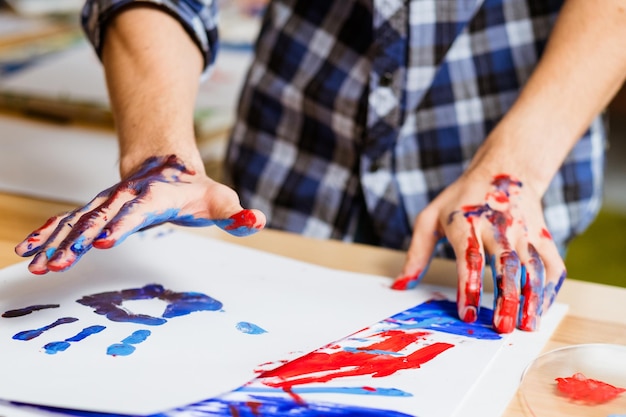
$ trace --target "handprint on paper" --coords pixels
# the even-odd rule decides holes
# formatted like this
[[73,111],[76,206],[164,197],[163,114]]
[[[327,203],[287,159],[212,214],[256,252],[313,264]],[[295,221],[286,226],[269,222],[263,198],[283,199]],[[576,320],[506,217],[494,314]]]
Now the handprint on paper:
[[[89,307],[97,314],[105,317],[112,322],[133,323],[145,326],[159,326],[167,323],[169,319],[190,314],[195,312],[214,311],[221,311],[223,304],[219,301],[205,294],[194,292],[177,292],[169,290],[158,284],[150,284],[143,287],[116,291],[105,292],[84,296],[75,302],[84,306]],[[108,346],[106,350],[107,354],[113,356],[128,356],[134,352],[137,344],[144,342],[151,334],[151,330],[143,329],[138,329],[127,337]],[[78,333],[63,340],[46,343],[43,347],[43,351],[48,354],[54,354],[65,351],[74,343],[79,342],[90,336],[103,332],[107,326],[97,325],[91,325],[83,329]],[[27,341],[35,339],[51,329],[66,324],[77,322],[80,319],[73,317],[61,317],[53,322],[38,328],[21,331],[12,336],[14,340]],[[128,307],[128,301],[159,300],[166,303],[164,310],[159,316],[140,313],[131,311]],[[2,318],[13,318],[20,317],[45,309],[59,308],[60,304],[42,304],[8,311],[2,314]],[[240,332],[250,334],[262,334],[266,331],[253,323],[241,322],[235,326]]]

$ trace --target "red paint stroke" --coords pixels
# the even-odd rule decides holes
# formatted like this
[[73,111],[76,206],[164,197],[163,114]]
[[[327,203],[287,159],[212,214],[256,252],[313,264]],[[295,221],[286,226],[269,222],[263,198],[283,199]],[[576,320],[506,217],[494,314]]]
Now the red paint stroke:
[[542,228],[541,233],[541,237],[546,238],[552,240],[552,236],[549,231],[545,228]]
[[261,416],[261,412],[260,409],[262,405],[260,402],[258,402],[248,401],[247,403],[246,401],[246,406],[249,408],[252,415],[257,416]]
[[385,377],[404,369],[417,369],[443,352],[455,346],[453,344],[439,342],[431,344],[407,355],[401,355],[381,354],[380,352],[391,352],[396,353],[432,333],[421,331],[413,333],[409,333],[399,330],[388,330],[372,336],[386,338],[368,346],[356,349],[356,351],[342,350],[332,353],[315,351],[273,370],[268,371],[260,375],[265,385],[282,389],[293,397],[297,401],[302,402],[301,398],[293,392],[293,386],[315,383],[324,383],[339,378],[369,375],[373,377]]
[[556,378],[557,386],[557,390],[562,394],[568,398],[575,401],[579,401],[589,405],[601,404],[609,401],[626,392],[625,388],[616,387],[607,383],[587,377],[581,373],[576,373],[570,377],[560,378]]

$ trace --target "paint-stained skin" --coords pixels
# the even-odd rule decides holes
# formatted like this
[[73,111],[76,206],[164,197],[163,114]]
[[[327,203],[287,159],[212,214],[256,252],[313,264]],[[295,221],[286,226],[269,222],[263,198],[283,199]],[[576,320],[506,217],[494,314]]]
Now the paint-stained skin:
[[263,227],[264,221],[258,219],[254,211],[244,209],[224,219],[207,218],[189,212],[178,207],[161,208],[153,212],[143,212],[143,207],[152,203],[161,196],[154,195],[153,188],[160,184],[176,187],[187,184],[197,174],[185,166],[176,155],[148,158],[136,173],[112,187],[103,191],[85,206],[69,213],[50,218],[43,226],[36,230],[16,247],[16,252],[25,257],[34,256],[29,268],[32,273],[44,274],[50,271],[63,271],[71,267],[91,248],[106,249],[118,245],[133,233],[168,222],[179,225],[194,227],[216,226],[236,236],[245,236],[255,233]]
[[[481,244],[476,230],[486,221],[492,226],[493,237],[497,246],[497,253],[489,256],[494,282],[495,300],[493,326],[499,333],[510,333],[517,327],[522,330],[532,331],[538,328],[541,316],[546,306],[545,300],[549,300],[548,307],[556,296],[565,276],[565,271],[558,283],[547,282],[544,265],[535,246],[529,242],[527,250],[530,260],[522,264],[520,257],[509,241],[507,233],[512,226],[519,227],[527,234],[524,220],[515,217],[516,204],[512,198],[520,193],[522,183],[509,175],[501,174],[493,178],[491,191],[487,193],[483,204],[462,206],[460,210],[452,212],[448,217],[448,224],[452,223],[458,216],[462,216],[469,226],[469,234],[465,255],[467,282],[458,288],[458,312],[460,319],[471,323],[477,315],[482,294],[482,283],[485,261],[485,249]],[[542,228],[537,238],[553,240],[547,229]]]

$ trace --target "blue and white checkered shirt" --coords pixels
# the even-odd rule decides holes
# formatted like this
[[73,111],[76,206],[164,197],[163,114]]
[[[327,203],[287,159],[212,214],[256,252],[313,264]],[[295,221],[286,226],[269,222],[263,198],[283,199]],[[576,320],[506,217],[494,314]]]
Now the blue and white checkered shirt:
[[[263,210],[268,216],[269,226],[321,238],[354,239],[358,218],[365,212],[381,245],[394,248],[406,248],[411,238],[413,221],[421,210],[461,174],[486,136],[512,105],[538,61],[563,1],[555,0],[273,0],[267,8],[255,50],[255,57],[242,93],[227,158],[229,177],[245,205]],[[556,243],[562,245],[589,225],[600,207],[606,130],[599,116],[568,156],[542,199],[547,225]],[[212,0],[143,0],[162,7],[178,18],[203,51],[208,69],[217,51],[217,8]],[[83,12],[83,26],[98,52],[108,17],[133,0],[88,0]]]

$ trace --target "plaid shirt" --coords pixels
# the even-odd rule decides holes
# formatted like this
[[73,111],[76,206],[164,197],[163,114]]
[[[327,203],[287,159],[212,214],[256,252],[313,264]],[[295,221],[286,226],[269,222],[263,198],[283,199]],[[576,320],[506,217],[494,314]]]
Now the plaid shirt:
[[[258,208],[268,214],[269,226],[316,237],[352,240],[357,228],[357,218],[365,209],[382,246],[405,249],[411,239],[413,219],[441,191],[459,177],[489,132],[509,109],[537,63],[563,1],[553,0],[275,0],[269,4],[255,49],[255,56],[241,98],[227,157],[230,180],[239,193],[244,206]],[[598,117],[568,156],[543,197],[544,214],[551,234],[561,247],[591,222],[600,207],[605,138],[603,120]],[[208,70],[217,52],[216,7],[211,0],[151,0],[176,16],[204,52]],[[101,45],[101,34],[108,17],[132,0],[88,0],[83,12],[83,26],[98,52]]]

